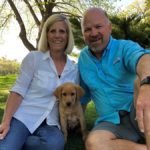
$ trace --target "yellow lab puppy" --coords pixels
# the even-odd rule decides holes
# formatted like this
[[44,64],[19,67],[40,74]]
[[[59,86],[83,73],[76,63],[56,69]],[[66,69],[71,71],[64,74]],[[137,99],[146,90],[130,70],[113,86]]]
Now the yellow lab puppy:
[[84,94],[84,90],[80,86],[70,82],[68,82],[61,85],[54,91],[54,95],[58,98],[59,102],[59,106],[60,120],[62,130],[64,134],[65,140],[67,143],[68,129],[72,129],[79,125],[82,133],[83,140],[85,140],[86,136],[86,127],[85,123],[84,118],[82,107],[80,103],[80,99]]

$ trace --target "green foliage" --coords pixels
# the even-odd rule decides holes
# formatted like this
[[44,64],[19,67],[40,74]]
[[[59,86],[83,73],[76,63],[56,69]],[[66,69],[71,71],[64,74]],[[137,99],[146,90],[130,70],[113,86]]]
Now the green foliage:
[[150,11],[149,7],[150,5],[150,1],[148,0],[145,0],[141,1],[135,1],[123,11],[114,16],[111,15],[111,20],[113,24],[113,31],[112,33],[114,37],[119,38],[129,39],[139,43],[139,44],[145,48],[149,48],[150,46]]
[[113,37],[117,38],[128,39],[132,40],[139,43],[139,44],[145,48],[149,48],[150,46],[150,22],[148,22],[145,20],[143,20],[143,17],[141,17],[140,13],[135,13],[127,16],[123,14],[119,14],[114,16],[111,16],[110,19],[112,23],[112,33]]
[[3,57],[1,58],[0,59],[0,75],[13,74],[17,74],[19,71],[20,64],[15,60],[8,60],[7,58]]
[[72,17],[71,19],[70,17],[70,21],[72,25],[72,27],[73,31],[72,29],[74,36],[75,44],[78,49],[80,49],[84,47],[85,45],[85,44],[82,34],[80,22],[79,18]]

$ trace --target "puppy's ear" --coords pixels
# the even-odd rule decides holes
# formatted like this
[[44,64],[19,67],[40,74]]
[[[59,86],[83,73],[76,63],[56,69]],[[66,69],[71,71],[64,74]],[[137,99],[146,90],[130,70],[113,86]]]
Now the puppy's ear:
[[55,89],[54,94],[59,100],[61,97],[62,86],[60,86]]
[[80,100],[80,99],[85,93],[84,89],[80,86],[79,85],[75,85],[75,86],[77,93],[77,99]]

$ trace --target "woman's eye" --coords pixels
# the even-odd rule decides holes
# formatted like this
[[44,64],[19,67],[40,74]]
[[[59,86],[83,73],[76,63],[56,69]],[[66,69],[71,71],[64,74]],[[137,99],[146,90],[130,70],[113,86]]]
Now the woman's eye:
[[48,32],[53,33],[57,32],[55,31],[57,30],[51,30]]
[[65,30],[61,30],[58,32],[62,33],[66,33],[66,31]]

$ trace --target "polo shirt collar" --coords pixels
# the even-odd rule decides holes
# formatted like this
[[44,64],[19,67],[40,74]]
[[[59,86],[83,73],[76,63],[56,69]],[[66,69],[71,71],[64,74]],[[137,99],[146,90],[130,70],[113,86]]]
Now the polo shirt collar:
[[[111,35],[107,46],[104,50],[103,55],[102,53],[102,58],[107,52],[108,50],[109,52],[113,39]],[[91,55],[94,60],[95,58],[95,57],[91,52],[90,48],[88,46],[88,51],[90,55]]]

